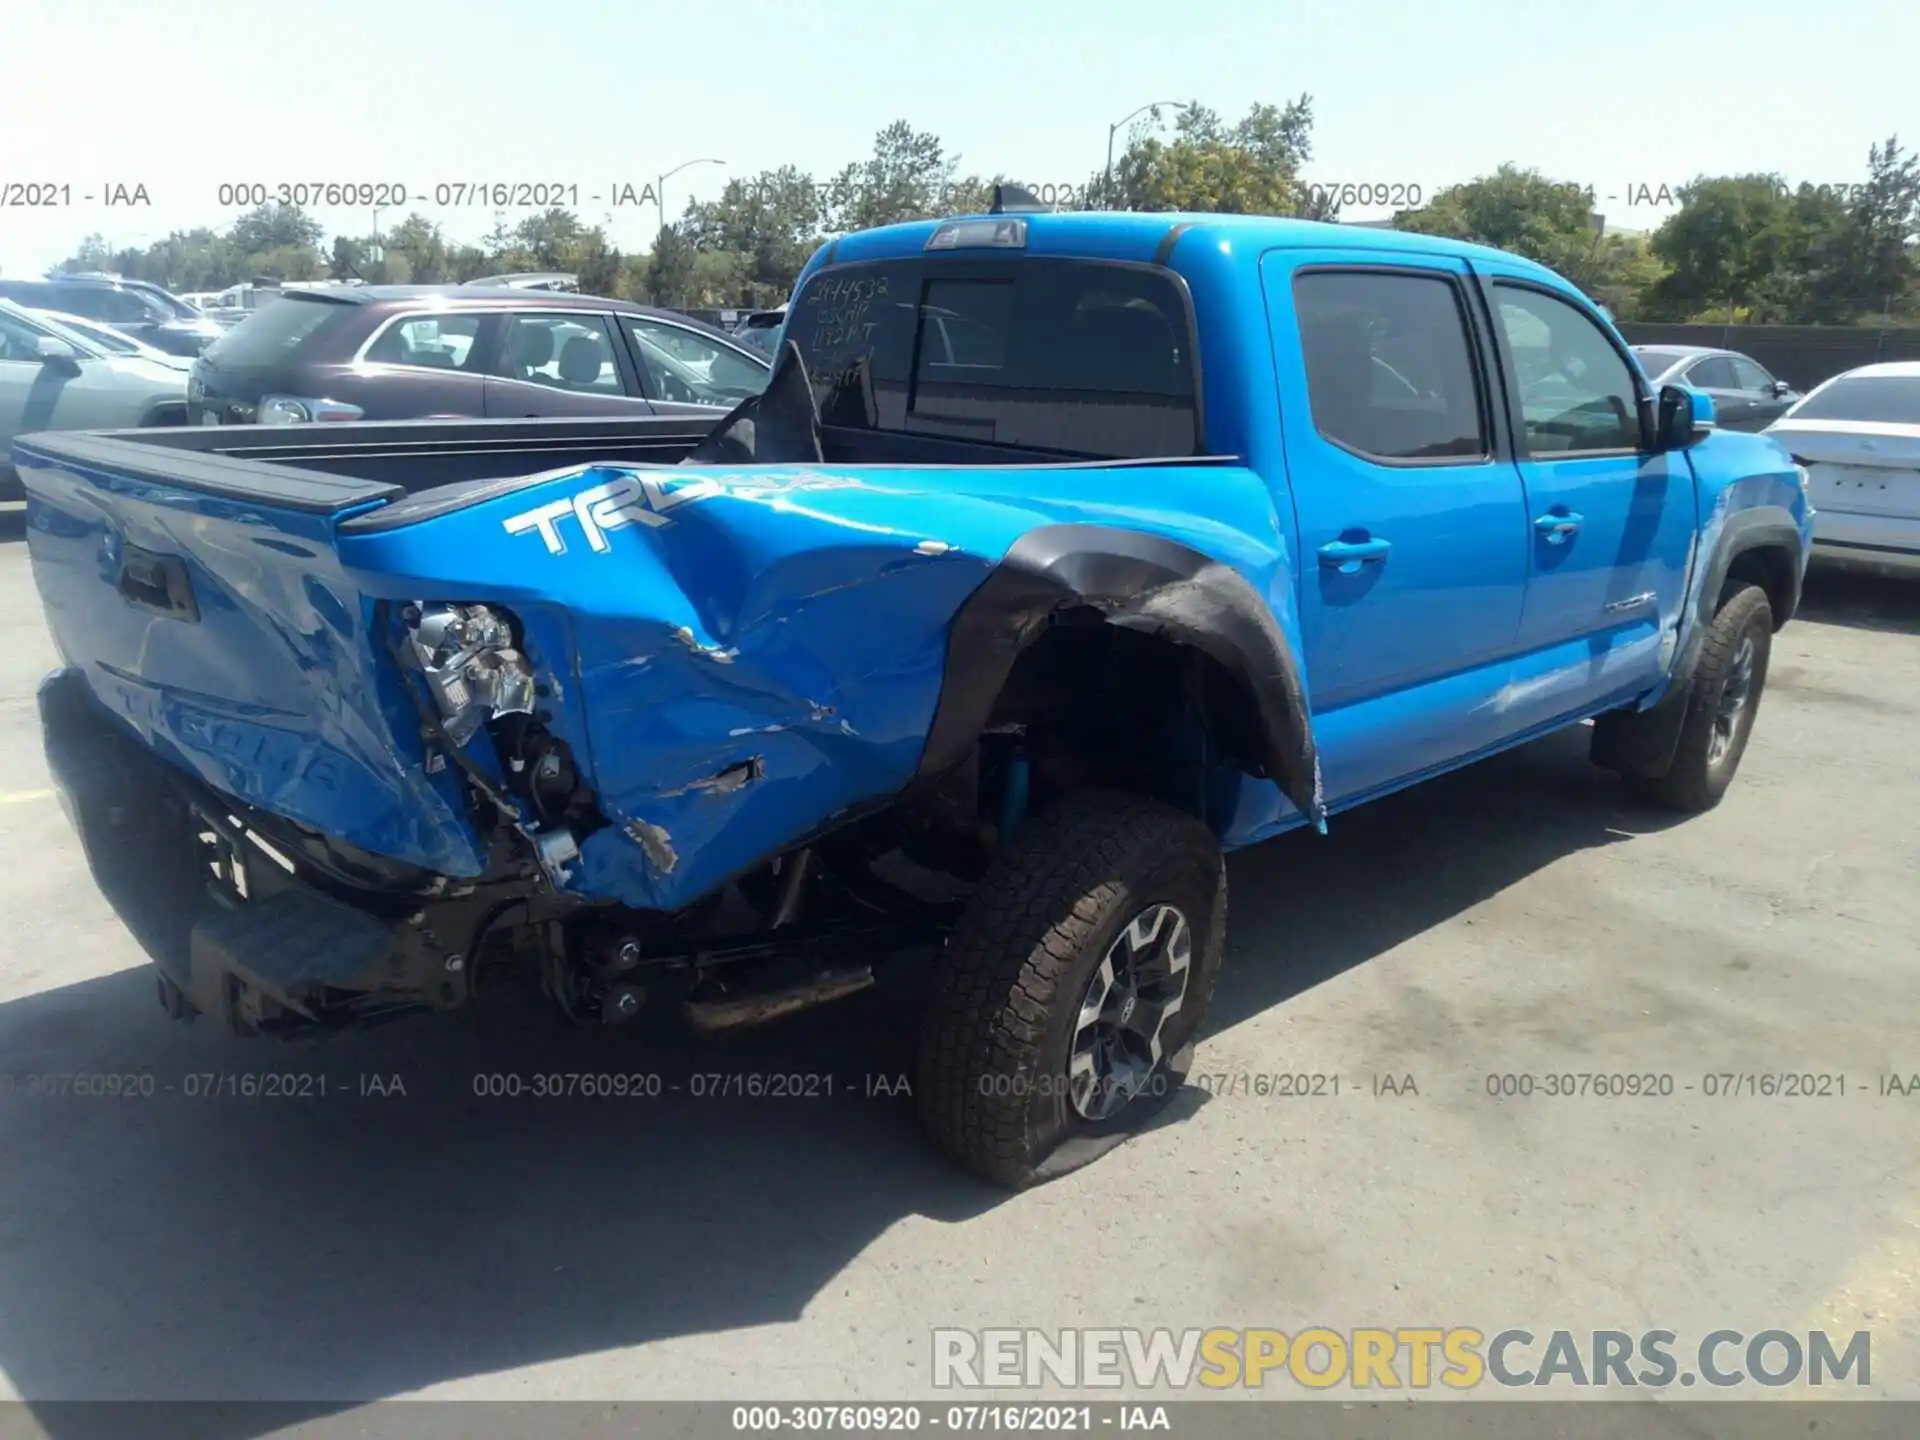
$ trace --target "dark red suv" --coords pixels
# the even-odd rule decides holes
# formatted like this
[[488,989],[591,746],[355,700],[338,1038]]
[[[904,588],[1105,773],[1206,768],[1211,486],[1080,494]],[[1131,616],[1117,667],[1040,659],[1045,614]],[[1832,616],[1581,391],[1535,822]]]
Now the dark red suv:
[[724,333],[684,316],[619,300],[512,288],[371,286],[288,291],[215,341],[195,363],[188,383],[188,419],[191,424],[280,423],[446,417],[501,418],[582,415],[721,413],[765,387],[771,360]]

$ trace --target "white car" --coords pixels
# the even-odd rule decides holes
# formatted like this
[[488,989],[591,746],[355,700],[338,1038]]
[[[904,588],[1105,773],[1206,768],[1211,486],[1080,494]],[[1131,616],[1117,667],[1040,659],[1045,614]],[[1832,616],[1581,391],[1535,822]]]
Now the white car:
[[1920,362],[1895,362],[1861,366],[1820,384],[1766,429],[1808,472],[1808,497],[1814,508],[1814,556],[1864,568],[1920,574]]
[[191,357],[174,355],[147,344],[109,325],[82,317],[36,308],[31,313],[66,330],[75,332],[98,348],[114,355],[144,359],[185,373],[191,370],[195,360]]
[[45,431],[110,429],[185,423],[187,372],[140,357],[113,354],[79,333],[0,298],[0,500],[21,500],[25,493],[10,461],[15,436]]

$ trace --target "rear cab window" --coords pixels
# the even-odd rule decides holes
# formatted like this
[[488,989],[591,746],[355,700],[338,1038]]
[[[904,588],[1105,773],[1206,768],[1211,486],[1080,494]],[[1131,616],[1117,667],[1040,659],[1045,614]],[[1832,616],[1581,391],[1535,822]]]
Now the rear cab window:
[[1181,282],[1154,266],[1041,257],[1001,260],[935,257],[843,265],[814,275],[789,308],[786,333],[799,347],[828,427],[954,439],[1086,458],[1130,459],[1202,454],[1203,440],[1191,309]]
[[356,311],[359,307],[348,302],[304,297],[296,293],[273,305],[260,309],[217,338],[204,353],[205,360],[224,367],[247,369],[268,366],[281,361],[328,322]]

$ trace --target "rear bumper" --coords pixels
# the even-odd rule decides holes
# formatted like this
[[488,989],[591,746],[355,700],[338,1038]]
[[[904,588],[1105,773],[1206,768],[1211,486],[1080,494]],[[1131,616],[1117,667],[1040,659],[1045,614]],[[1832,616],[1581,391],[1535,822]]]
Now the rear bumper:
[[306,1030],[357,1017],[373,1001],[388,1011],[454,1003],[465,996],[465,975],[448,982],[420,955],[400,917],[344,903],[306,882],[232,813],[236,805],[142,747],[99,708],[78,671],[50,675],[38,693],[47,762],[59,800],[78,836],[98,887],[161,973],[161,1002],[176,1016],[209,1015],[237,1033]]
[[1876,515],[1821,509],[1815,516],[1813,553],[1816,560],[1881,571],[1920,572],[1920,518]]

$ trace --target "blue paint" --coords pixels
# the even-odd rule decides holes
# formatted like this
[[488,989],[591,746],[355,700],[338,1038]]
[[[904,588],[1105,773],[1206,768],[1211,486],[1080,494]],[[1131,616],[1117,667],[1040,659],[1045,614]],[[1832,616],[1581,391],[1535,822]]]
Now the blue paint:
[[1017,752],[1008,757],[1005,772],[999,829],[1000,846],[1004,849],[1011,845],[1025,820],[1028,808],[1030,776],[1030,761],[1024,753]]
[[[772,466],[691,470],[588,465],[463,509],[382,532],[56,460],[21,441],[14,456],[31,496],[30,553],[56,644],[102,702],[166,759],[228,793],[375,852],[460,877],[481,872],[481,846],[453,766],[428,775],[419,722],[378,619],[398,602],[441,599],[500,604],[519,616],[550,729],[567,742],[610,825],[587,838],[567,885],[584,896],[673,910],[844,813],[897,793],[913,776],[941,693],[951,618],[1018,540],[1037,526],[1076,522],[1143,531],[1180,542],[1240,574],[1266,601],[1308,688],[1327,809],[1340,809],[1614,706],[1653,704],[1692,633],[1716,548],[1755,514],[1779,515],[1810,547],[1811,519],[1786,452],[1766,437],[1717,432],[1681,453],[1582,460],[1500,459],[1435,468],[1383,468],[1325,441],[1313,424],[1293,305],[1293,276],[1305,264],[1393,265],[1474,284],[1484,277],[1522,279],[1586,304],[1566,282],[1528,261],[1436,238],[1243,216],[1032,215],[1026,254],[1151,262],[1175,223],[1189,223],[1167,259],[1194,299],[1208,449],[1235,464],[1158,467]],[[600,551],[568,517],[562,555],[505,520],[626,478],[650,481],[669,502],[653,519],[607,531]],[[1231,847],[1307,823],[1275,785],[1201,758],[1192,792]],[[110,586],[124,544],[184,557],[203,611],[198,626],[128,606]],[[833,265],[919,255],[932,221],[845,237],[832,250]],[[1009,837],[1026,812],[1027,767],[1009,767],[998,819]],[[1554,544],[1533,522],[1555,512],[1581,516],[1578,531]],[[706,782],[749,761],[757,778],[727,789]],[[473,762],[497,774],[490,746],[474,742]]]

